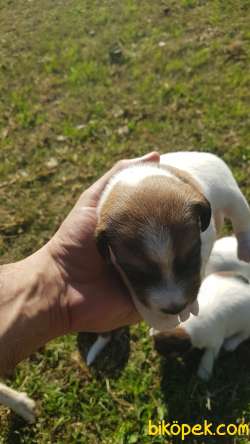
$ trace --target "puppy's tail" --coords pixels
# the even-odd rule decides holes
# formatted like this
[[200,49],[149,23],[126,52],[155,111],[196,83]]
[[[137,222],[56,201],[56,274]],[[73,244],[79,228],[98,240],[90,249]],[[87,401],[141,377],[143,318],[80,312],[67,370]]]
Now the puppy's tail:
[[93,364],[97,357],[106,346],[109,342],[111,338],[111,334],[107,333],[107,334],[98,335],[97,339],[96,340],[90,348],[87,354],[86,358],[86,362],[87,366],[89,366]]

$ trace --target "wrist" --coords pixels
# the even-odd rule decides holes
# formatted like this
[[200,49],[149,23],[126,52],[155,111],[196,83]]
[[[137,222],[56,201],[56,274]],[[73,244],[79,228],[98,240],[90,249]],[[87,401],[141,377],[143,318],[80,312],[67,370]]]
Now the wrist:
[[65,286],[62,278],[49,252],[49,250],[46,245],[42,249],[25,259],[15,263],[1,266],[0,269],[0,372],[3,373],[10,370],[20,361],[28,356],[33,352],[50,340],[60,335],[64,334],[67,328],[67,311],[62,309],[63,303]]

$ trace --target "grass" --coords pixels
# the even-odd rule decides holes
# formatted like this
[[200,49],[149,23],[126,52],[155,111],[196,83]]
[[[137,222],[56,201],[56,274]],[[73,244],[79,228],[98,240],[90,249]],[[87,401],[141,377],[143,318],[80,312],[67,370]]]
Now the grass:
[[[250,199],[250,120],[249,116],[250,82],[250,5],[248,0],[173,0],[154,2],[148,0],[136,1],[61,0],[25,1],[0,1],[0,251],[2,263],[18,260],[40,247],[53,233],[65,216],[82,190],[109,168],[118,158],[136,156],[153,149],[161,152],[196,149],[217,153],[228,162],[246,196]],[[195,376],[195,357],[186,361],[174,358],[165,363],[157,356],[147,336],[147,328],[142,325],[131,329],[130,359],[118,377],[89,371],[77,354],[76,338],[71,336],[58,339],[20,365],[10,383],[14,386],[26,391],[38,401],[40,413],[36,425],[29,427],[0,406],[0,443],[18,444],[79,443],[93,444],[172,443],[181,440],[146,436],[147,418],[157,421],[163,418],[182,421],[192,424],[203,418],[211,419],[214,423],[225,422],[250,421],[249,346],[244,344],[235,354],[222,356],[217,364],[214,377],[208,385],[200,383]],[[223,438],[196,438],[185,442],[221,442]],[[225,437],[227,443],[247,443],[249,438]],[[211,398],[211,411],[206,407]]]

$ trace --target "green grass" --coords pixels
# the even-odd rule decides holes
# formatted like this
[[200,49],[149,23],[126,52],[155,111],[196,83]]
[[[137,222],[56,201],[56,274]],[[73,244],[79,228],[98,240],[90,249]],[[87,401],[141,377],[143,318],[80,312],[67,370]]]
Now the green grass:
[[[246,196],[250,199],[250,121],[249,114],[250,92],[250,4],[248,0],[227,0],[137,1],[58,0],[28,1],[0,0],[0,251],[2,263],[17,260],[36,250],[52,235],[83,189],[122,157],[133,157],[157,148],[160,152],[194,149],[210,151],[221,155],[230,165]],[[153,350],[151,342],[147,338],[147,329],[144,325],[132,328],[130,359],[118,378],[88,371],[76,354],[76,341],[74,335],[59,339],[19,366],[11,382],[13,386],[25,390],[38,401],[40,414],[34,426],[28,427],[0,406],[0,443],[58,444],[67,443],[102,444],[164,443],[172,440],[148,437],[145,432],[148,418],[178,420],[192,424],[205,417],[216,422],[234,422],[243,419],[250,422],[249,346],[245,345],[237,352],[220,358],[210,385],[200,384],[195,375],[195,365],[178,359],[162,362]],[[222,442],[222,438],[196,439],[185,442]],[[225,442],[247,443],[247,438],[235,439],[227,437]],[[207,397],[211,398],[211,411],[206,408]]]

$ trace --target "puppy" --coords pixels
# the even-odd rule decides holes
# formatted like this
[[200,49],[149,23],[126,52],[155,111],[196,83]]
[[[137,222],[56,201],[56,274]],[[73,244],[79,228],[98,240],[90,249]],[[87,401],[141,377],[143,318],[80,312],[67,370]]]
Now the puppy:
[[[187,319],[191,313],[198,314],[197,296],[206,265],[216,237],[216,231],[220,230],[226,218],[231,219],[238,242],[238,255],[242,260],[250,261],[250,211],[247,203],[229,169],[225,163],[216,156],[208,153],[191,152],[168,153],[162,156],[159,166],[142,164],[125,169],[113,177],[105,189],[98,206],[98,222],[96,232],[96,239],[98,248],[103,257],[115,266],[129,289],[136,307],[144,319],[152,326],[159,330],[170,328]],[[87,357],[87,362],[93,361],[94,349],[90,350],[91,358]],[[99,344],[108,342],[107,335]]]
[[206,277],[210,274],[218,272],[232,272],[241,276],[250,281],[250,265],[247,263],[239,260],[237,256],[237,239],[233,236],[229,236],[227,237],[223,237],[217,240],[215,243],[206,268],[205,273]]
[[166,355],[174,351],[180,353],[186,352],[192,347],[200,348],[205,350],[198,369],[198,376],[204,380],[208,380],[212,374],[214,362],[222,346],[229,351],[235,350],[240,343],[250,337],[250,325],[249,321],[250,309],[250,265],[237,259],[237,243],[235,238],[230,237],[220,239],[216,242],[210,258],[206,273],[217,272],[208,276],[201,285],[198,297],[199,305],[199,315],[196,317],[192,316],[187,320],[174,329],[164,332],[157,332],[152,329],[151,334],[154,339],[156,348],[160,354]]
[[35,420],[35,402],[27,396],[26,392],[19,392],[10,388],[4,384],[0,383],[0,403],[8,407],[13,410],[16,414],[20,415],[23,419],[32,424]]

